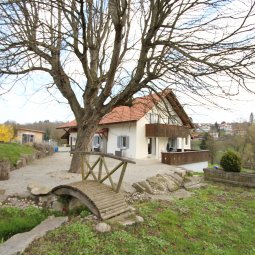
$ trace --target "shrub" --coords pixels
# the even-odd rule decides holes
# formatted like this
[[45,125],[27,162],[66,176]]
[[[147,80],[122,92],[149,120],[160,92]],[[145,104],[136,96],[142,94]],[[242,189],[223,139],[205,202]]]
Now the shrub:
[[231,151],[228,151],[224,153],[221,159],[220,164],[225,171],[230,172],[240,172],[241,170],[241,159],[236,153]]

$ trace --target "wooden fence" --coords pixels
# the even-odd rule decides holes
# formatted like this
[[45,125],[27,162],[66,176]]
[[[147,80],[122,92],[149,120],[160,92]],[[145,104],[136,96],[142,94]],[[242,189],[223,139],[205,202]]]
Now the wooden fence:
[[174,165],[180,165],[193,163],[209,161],[209,151],[205,150],[201,151],[193,151],[189,150],[191,151],[177,152],[162,152],[162,157],[161,162],[165,164]]

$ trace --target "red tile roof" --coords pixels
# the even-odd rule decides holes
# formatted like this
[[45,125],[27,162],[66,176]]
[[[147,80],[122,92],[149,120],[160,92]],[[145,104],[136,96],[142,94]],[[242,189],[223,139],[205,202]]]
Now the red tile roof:
[[[143,117],[147,112],[153,108],[153,106],[157,104],[161,99],[156,93],[151,95],[142,97],[134,99],[131,107],[127,106],[120,106],[115,108],[109,113],[104,116],[99,123],[99,125],[104,125],[109,124],[126,122],[137,121]],[[166,92],[163,92],[168,99],[171,98],[171,104],[175,106],[174,109],[182,120],[185,126],[187,123],[191,128],[193,124],[192,124],[189,119],[182,107],[171,90],[167,90]],[[77,125],[76,121],[74,120],[70,122],[60,126],[57,128],[59,129],[76,127]]]

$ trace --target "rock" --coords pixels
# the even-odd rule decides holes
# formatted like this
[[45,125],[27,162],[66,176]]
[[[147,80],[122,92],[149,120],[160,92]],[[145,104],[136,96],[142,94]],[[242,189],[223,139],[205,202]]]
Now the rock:
[[38,198],[40,204],[46,206],[46,207],[51,209],[52,207],[53,202],[58,200],[57,196],[53,194],[51,194],[47,195],[39,196],[39,200]]
[[5,193],[5,189],[0,189],[0,195],[4,195]]
[[189,191],[191,190],[203,188],[207,186],[207,184],[205,183],[194,183],[190,182],[192,183],[187,182],[189,183],[184,184],[184,188]]
[[103,222],[98,223],[95,227],[95,230],[98,232],[103,233],[112,231],[111,230],[111,226]]
[[41,186],[35,183],[31,183],[33,184],[29,184],[27,187],[27,190],[33,195],[46,195],[50,193],[51,192],[51,188],[45,187],[46,186]]
[[174,172],[175,173],[179,175],[180,177],[184,178],[187,173],[187,170],[185,169],[180,168],[176,168]]
[[8,180],[10,177],[10,165],[9,161],[5,160],[1,160],[0,163],[0,181],[3,180]]
[[177,183],[177,182],[174,181],[173,178],[170,177],[166,175],[158,175],[162,180],[166,180],[165,181],[168,191],[172,192],[178,189],[179,189],[179,187]]
[[64,204],[57,200],[55,201],[53,201],[51,205],[51,209],[55,211],[63,212],[64,211],[68,209],[64,206]]
[[76,199],[78,198],[72,197],[69,203],[68,208],[70,210],[72,210],[80,207],[84,205],[79,201],[81,200]]
[[15,165],[17,170],[18,169],[21,168],[23,166],[23,162],[20,158],[16,163]]
[[173,180],[178,186],[181,186],[183,183],[183,178],[181,176],[174,172],[169,172],[165,175],[167,176]]
[[172,198],[179,199],[187,198],[191,197],[193,193],[188,191],[184,189],[180,189],[176,191],[171,194]]
[[131,226],[137,223],[135,219],[134,220],[130,219],[125,219],[127,220],[124,220],[120,222],[119,223],[125,227],[127,226]]
[[49,231],[53,230],[68,221],[68,217],[59,217],[55,218],[49,217],[49,218],[45,220],[37,226],[30,231],[14,235],[4,243],[3,242],[0,246],[0,254],[5,255],[15,255],[22,254],[27,247],[34,241],[42,237]]
[[153,194],[153,190],[149,183],[146,181],[142,181],[137,183],[145,189],[145,193],[146,192],[150,194]]
[[146,189],[138,183],[133,183],[132,186],[133,187],[137,190],[135,191],[142,193],[146,191]]
[[145,181],[148,181],[151,186],[154,190],[155,191],[162,191],[164,192],[168,190],[165,179],[158,175],[156,176],[150,177]]
[[139,223],[143,223],[144,221],[143,217],[142,217],[138,215],[136,215],[135,219],[136,217],[136,222]]

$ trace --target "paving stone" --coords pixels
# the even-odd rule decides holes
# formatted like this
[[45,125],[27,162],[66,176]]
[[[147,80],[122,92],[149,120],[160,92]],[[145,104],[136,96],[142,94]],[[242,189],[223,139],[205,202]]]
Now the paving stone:
[[61,217],[53,218],[55,217],[50,217],[37,226],[35,228],[28,232],[17,234],[12,237],[2,244],[0,246],[0,254],[3,255],[18,255],[22,254],[27,247],[35,240],[40,238],[45,235],[48,231],[54,230],[56,228],[60,226],[68,220],[68,217]]

